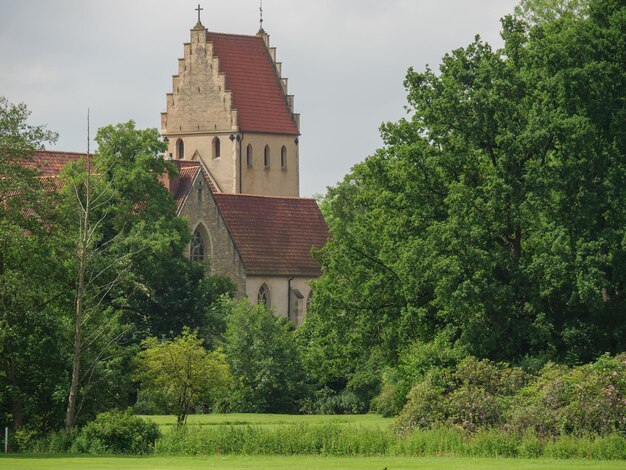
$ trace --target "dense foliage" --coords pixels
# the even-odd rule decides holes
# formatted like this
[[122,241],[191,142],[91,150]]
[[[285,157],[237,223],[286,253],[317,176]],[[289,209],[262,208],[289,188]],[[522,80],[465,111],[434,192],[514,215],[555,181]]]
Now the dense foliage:
[[[438,72],[409,70],[406,78],[409,118],[381,126],[385,147],[352,169],[342,182],[329,190],[321,204],[334,239],[319,253],[326,273],[316,284],[312,311],[301,333],[307,367],[316,380],[338,390],[348,389],[362,374],[408,376],[396,369],[407,349],[417,342],[497,361],[508,361],[535,372],[547,361],[569,364],[585,363],[606,352],[617,353],[626,350],[626,249],[624,235],[626,228],[626,144],[625,5],[617,0],[591,0],[583,2],[525,2],[517,15],[502,20],[503,49],[494,50],[478,37],[472,44],[445,55]],[[370,398],[380,391],[372,383]]]
[[160,341],[153,337],[142,341],[143,350],[136,357],[137,376],[142,382],[140,394],[144,402],[143,406],[154,407],[151,411],[158,411],[162,413],[175,413],[179,425],[184,424],[188,415],[197,410],[211,410],[215,403],[224,399],[225,391],[229,389],[233,380],[222,352],[218,351],[208,352],[202,346],[203,340],[197,337],[197,333],[192,333],[188,328],[184,328],[181,336],[173,340]]
[[253,306],[247,302],[240,302],[232,306],[232,310],[228,316],[224,350],[231,371],[235,379],[236,384],[228,404],[229,411],[246,412],[298,412],[299,401],[304,395],[304,376],[300,360],[300,355],[293,336],[290,322],[284,318],[279,318],[263,304]]
[[161,435],[157,425],[149,420],[133,416],[131,409],[125,411],[112,411],[99,414],[95,419],[83,427],[77,435],[72,444],[71,451],[75,453],[104,454],[143,454],[152,453],[155,442]]
[[615,357],[604,356],[591,364],[570,368],[548,363],[537,377],[529,376],[520,369],[506,364],[468,358],[452,369],[444,372],[433,370],[409,391],[407,404],[396,419],[395,426],[401,432],[414,429],[431,429],[438,426],[449,425],[472,432],[482,429],[496,428],[522,435],[528,434],[542,438],[564,435],[606,435],[614,433],[626,436],[626,353]]
[[103,128],[97,133],[98,151],[92,158],[68,164],[59,178],[41,178],[32,155],[56,135],[27,122],[29,113],[25,105],[11,105],[5,98],[0,99],[0,267],[0,351],[2,355],[0,374],[0,421],[23,429],[22,435],[45,432],[59,428],[64,419],[68,428],[86,421],[100,412],[133,404],[138,388],[132,377],[132,361],[142,339],[152,336],[174,337],[186,326],[197,328],[211,340],[215,324],[214,304],[224,295],[233,295],[233,282],[223,278],[208,278],[203,268],[191,262],[184,253],[190,236],[186,222],[176,216],[174,201],[160,181],[161,174],[177,170],[162,157],[164,145],[156,130],[137,130],[133,122]]

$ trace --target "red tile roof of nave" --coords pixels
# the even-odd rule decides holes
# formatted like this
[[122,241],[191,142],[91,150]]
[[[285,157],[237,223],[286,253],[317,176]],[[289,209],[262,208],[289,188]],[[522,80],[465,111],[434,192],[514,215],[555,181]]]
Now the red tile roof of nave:
[[292,135],[299,135],[298,130],[291,112],[273,61],[262,37],[208,32],[207,37],[209,41],[213,43],[213,52],[219,59],[220,72],[225,73],[226,83],[226,88],[232,92],[233,107],[238,110],[238,123],[241,131],[262,132]]
[[277,197],[219,193],[213,195],[229,229],[249,274],[295,275],[316,277],[321,274],[320,264],[311,256],[311,248],[322,248],[330,236],[327,226],[315,200],[302,198]]

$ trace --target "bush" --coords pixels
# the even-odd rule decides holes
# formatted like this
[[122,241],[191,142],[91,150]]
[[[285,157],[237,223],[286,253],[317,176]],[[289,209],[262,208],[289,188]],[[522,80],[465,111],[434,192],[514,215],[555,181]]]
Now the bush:
[[626,353],[615,357],[603,356],[594,363],[568,369],[550,364],[545,366],[537,380],[526,387],[517,396],[508,420],[510,429],[520,433],[530,430],[541,436],[576,435],[606,435],[616,432],[626,437]]
[[401,351],[398,364],[395,368],[385,370],[382,375],[382,385],[380,393],[373,401],[372,406],[373,410],[388,417],[398,415],[407,402],[409,393],[414,385],[422,381],[429,376],[432,382],[438,383],[447,376],[468,354],[459,346],[452,346],[443,338],[439,338],[434,341],[427,343],[417,340]]
[[161,435],[157,425],[151,421],[133,416],[130,410],[125,411],[112,411],[99,414],[96,419],[90,422],[81,429],[73,443],[71,449],[72,453],[106,454],[145,454],[152,453],[155,442]]
[[353,392],[347,389],[340,392],[334,390],[327,387],[324,387],[312,393],[311,396],[302,401],[300,412],[307,414],[320,414],[324,415],[343,414],[357,414],[367,412],[367,403],[360,397]]
[[417,384],[409,393],[407,403],[396,421],[396,428],[404,432],[414,428],[429,429],[436,425],[447,424],[455,425],[469,431],[475,431],[480,428],[500,426],[504,424],[513,396],[528,380],[528,376],[520,368],[510,367],[504,363],[497,364],[490,361],[468,357],[461,362],[454,371],[436,371]]

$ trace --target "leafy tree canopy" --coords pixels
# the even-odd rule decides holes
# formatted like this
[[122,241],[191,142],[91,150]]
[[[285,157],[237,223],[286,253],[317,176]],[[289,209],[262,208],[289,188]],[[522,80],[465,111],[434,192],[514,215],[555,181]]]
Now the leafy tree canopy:
[[321,205],[334,238],[320,253],[325,273],[316,284],[312,310],[300,335],[306,347],[306,366],[320,381],[344,383],[376,354],[385,364],[396,365],[399,352],[414,341],[445,341],[481,358],[510,361],[536,367],[548,360],[580,363],[602,354],[626,349],[625,258],[626,201],[625,54],[626,7],[618,0],[590,0],[582,2],[525,2],[520,14],[502,19],[503,48],[495,51],[481,39],[445,55],[438,70],[407,71],[408,118],[381,126],[385,147],[352,169],[342,182],[329,190]]

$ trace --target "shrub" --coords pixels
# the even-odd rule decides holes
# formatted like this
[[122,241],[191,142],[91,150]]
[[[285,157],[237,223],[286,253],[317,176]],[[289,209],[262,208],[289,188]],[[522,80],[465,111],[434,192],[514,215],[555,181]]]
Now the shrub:
[[403,431],[416,428],[427,429],[446,423],[458,426],[469,431],[474,431],[483,427],[501,426],[504,422],[514,394],[527,382],[528,376],[519,368],[511,367],[504,363],[497,364],[490,361],[468,357],[461,362],[454,371],[436,371],[417,384],[409,393],[407,402],[395,423],[397,429]]
[[444,423],[447,415],[445,405],[444,388],[438,386],[432,383],[431,379],[428,378],[417,384],[409,393],[407,403],[400,414],[395,421],[394,426],[397,431],[404,432],[415,429],[432,429],[435,425]]
[[356,414],[363,413],[367,411],[368,404],[362,400],[363,399],[349,389],[338,392],[327,387],[324,387],[312,393],[311,396],[302,401],[300,412],[307,414],[323,414],[327,415],[336,414]]
[[510,411],[508,428],[520,433],[530,430],[541,436],[576,435],[606,435],[615,432],[626,436],[626,353],[615,357],[603,356],[594,363],[569,369],[549,364],[544,367],[538,379],[522,390],[518,395]]
[[160,435],[157,425],[151,421],[133,416],[130,410],[125,411],[112,411],[99,414],[96,419],[90,422],[81,429],[73,443],[71,449],[73,453],[108,454],[145,454],[153,452],[155,442]]
[[385,416],[391,416],[398,415],[407,402],[408,394],[414,385],[424,380],[427,376],[431,377],[431,381],[440,385],[441,380],[445,380],[451,372],[468,354],[459,346],[452,346],[443,338],[439,338],[434,341],[427,343],[417,340],[401,351],[398,364],[395,368],[385,370],[382,375],[382,386],[379,395],[373,400],[372,408]]

